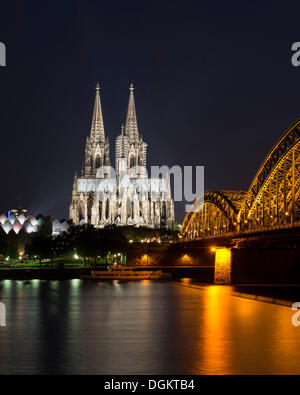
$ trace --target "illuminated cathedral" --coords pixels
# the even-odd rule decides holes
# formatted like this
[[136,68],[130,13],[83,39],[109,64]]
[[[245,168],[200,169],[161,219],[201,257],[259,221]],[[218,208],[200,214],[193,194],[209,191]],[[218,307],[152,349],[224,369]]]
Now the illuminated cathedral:
[[147,146],[139,132],[136,113],[133,84],[129,87],[130,92],[125,127],[121,127],[121,134],[116,138],[115,149],[115,168],[111,167],[109,141],[105,134],[100,95],[100,87],[97,83],[95,103],[90,134],[86,140],[85,153],[82,168],[81,177],[75,176],[73,184],[72,199],[70,206],[70,218],[75,225],[86,224],[91,224],[98,228],[113,224],[120,225],[130,225],[152,227],[163,227],[174,222],[174,204],[171,192],[170,180],[168,175],[158,178],[149,178],[146,170]]

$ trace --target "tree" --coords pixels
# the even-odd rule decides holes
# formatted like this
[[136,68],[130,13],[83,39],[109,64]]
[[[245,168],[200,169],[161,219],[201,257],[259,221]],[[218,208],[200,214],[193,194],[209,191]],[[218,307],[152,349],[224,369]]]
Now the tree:
[[50,259],[53,264],[53,262],[55,254],[55,242],[52,236],[47,236],[39,234],[35,234],[31,239],[31,243],[26,245],[25,250],[26,254],[31,258],[37,256],[39,260],[40,266],[42,262],[42,259]]

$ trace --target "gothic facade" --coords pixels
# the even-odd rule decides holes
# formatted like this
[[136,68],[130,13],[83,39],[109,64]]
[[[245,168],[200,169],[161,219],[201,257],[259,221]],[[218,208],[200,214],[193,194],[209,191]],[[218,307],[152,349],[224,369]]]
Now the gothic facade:
[[169,177],[166,175],[160,178],[149,178],[146,169],[146,156],[147,146],[139,132],[138,128],[134,96],[134,89],[131,83],[128,107],[125,128],[122,124],[121,134],[116,138],[115,151],[115,169],[111,167],[109,142],[105,134],[100,95],[100,88],[97,83],[96,90],[96,95],[90,135],[86,140],[85,153],[82,168],[81,177],[75,176],[73,184],[72,197],[69,216],[75,225],[90,223],[96,227],[103,227],[110,224],[143,226],[155,228],[174,222],[174,205],[172,197]]

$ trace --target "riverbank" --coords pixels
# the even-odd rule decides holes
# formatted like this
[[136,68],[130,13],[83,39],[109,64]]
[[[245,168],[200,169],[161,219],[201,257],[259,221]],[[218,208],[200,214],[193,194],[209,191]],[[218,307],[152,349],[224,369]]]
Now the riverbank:
[[51,279],[55,280],[70,279],[77,279],[84,275],[90,275],[93,269],[89,268],[25,268],[7,268],[3,269],[0,269],[0,279],[22,280],[39,279],[44,279],[46,280]]
[[[77,279],[82,277],[80,276],[90,276],[93,270],[104,270],[103,266],[101,267],[69,267],[71,268],[66,267],[41,267],[19,268],[9,267],[11,268],[0,268],[0,279],[52,279],[56,280],[65,279]],[[166,266],[135,266],[135,270],[147,271],[160,270],[162,273],[171,275],[174,279],[187,277],[195,279],[204,283],[213,283],[214,277],[214,269],[211,267],[206,267]]]
[[300,301],[300,284],[282,285],[278,284],[274,285],[272,284],[258,285],[246,284],[244,285],[233,285],[233,295],[244,298],[256,300],[263,302],[279,304],[284,305],[291,306],[292,303]]
[[[257,301],[291,307],[293,303],[300,301],[300,284],[232,284],[224,285],[218,284],[217,286],[229,287],[232,291],[233,296]],[[204,284],[194,280],[195,279],[183,279],[178,281],[178,285],[202,291],[204,290],[205,285],[214,285],[212,284]]]

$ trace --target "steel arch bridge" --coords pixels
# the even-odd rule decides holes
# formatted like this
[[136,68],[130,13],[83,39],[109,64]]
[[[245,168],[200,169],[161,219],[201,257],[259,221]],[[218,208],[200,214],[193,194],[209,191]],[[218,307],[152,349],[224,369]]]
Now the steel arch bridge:
[[272,228],[292,226],[300,220],[300,118],[283,135],[273,147],[263,162],[251,183],[248,191],[208,191],[194,201],[182,224],[182,234],[188,239],[221,235],[232,232],[239,233],[261,231]]
[[189,238],[213,236],[214,235],[222,235],[235,230],[237,223],[237,218],[239,210],[246,194],[246,191],[208,191],[194,201],[182,224],[182,232]]

